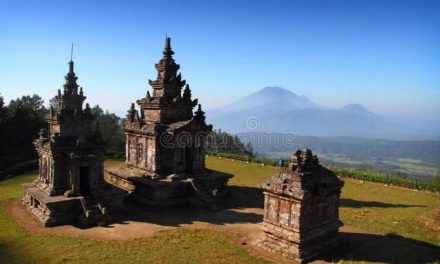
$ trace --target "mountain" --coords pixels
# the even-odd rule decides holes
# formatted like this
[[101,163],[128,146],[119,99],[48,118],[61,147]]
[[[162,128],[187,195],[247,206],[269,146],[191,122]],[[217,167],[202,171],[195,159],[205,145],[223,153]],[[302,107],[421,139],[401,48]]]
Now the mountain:
[[377,116],[376,114],[368,110],[363,106],[359,104],[348,104],[339,109],[343,112],[355,114],[362,116],[369,116],[374,117],[372,116]]
[[305,96],[298,95],[286,89],[279,87],[267,87],[223,107],[207,111],[208,121],[213,124],[215,128],[221,129],[232,133],[249,132],[286,133],[309,136],[349,136],[373,138],[404,139],[423,139],[438,138],[440,134],[440,127],[438,123],[392,118],[379,115],[370,111],[359,104],[350,104],[338,109],[333,109],[318,105]]
[[306,97],[304,96],[299,96],[293,93],[286,89],[278,87],[266,87],[239,100],[218,110],[222,110],[228,112],[242,110],[251,109],[259,107],[267,108],[276,107],[286,107],[291,110],[314,108],[320,109],[324,108],[316,104]]

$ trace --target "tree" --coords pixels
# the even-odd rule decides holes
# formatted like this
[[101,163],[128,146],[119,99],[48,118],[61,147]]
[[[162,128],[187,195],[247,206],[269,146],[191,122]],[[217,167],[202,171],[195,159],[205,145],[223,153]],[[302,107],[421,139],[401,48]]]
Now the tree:
[[3,96],[0,95],[0,123],[2,123],[6,120],[7,116],[8,110],[4,104],[4,100]]
[[93,115],[98,118],[100,116],[104,113],[103,109],[98,105],[94,105],[96,106],[92,107],[91,111]]
[[42,116],[47,112],[47,110],[44,106],[44,101],[39,95],[33,94],[32,96],[30,95],[26,95],[21,97],[14,100],[11,100],[8,106],[9,110],[14,113],[19,108],[25,108],[31,110],[32,113],[34,113],[38,114]]
[[98,105],[95,105],[91,110],[92,114],[94,114],[96,118],[96,124],[101,132],[104,141],[107,142],[107,154],[108,154],[120,157],[125,155],[125,136],[123,131],[121,118],[114,114],[107,111],[104,112],[102,108]]
[[49,101],[49,105],[48,107],[49,109],[51,108],[55,111],[57,111],[58,107],[58,100],[57,96],[52,97]]
[[435,175],[432,181],[433,184],[437,186],[440,186],[440,175],[438,172],[436,176]]
[[8,114],[8,109],[5,107],[3,98],[0,94],[0,145],[0,170],[5,167],[6,167],[7,162],[6,160],[2,160],[1,158],[7,150],[8,142],[7,140],[8,136],[6,125],[7,118]]
[[252,143],[248,142],[247,144],[246,142],[246,147],[245,147],[247,151],[251,154],[251,157],[254,153],[253,147]]
[[[36,159],[37,155],[32,143],[39,130],[47,127],[47,123],[44,118],[43,115],[46,110],[44,107],[44,102],[40,96],[34,94],[33,96],[26,95],[11,101],[7,108],[7,113],[0,130],[1,137],[0,152],[0,170],[20,162]],[[4,111],[5,107],[1,106],[0,108]]]
[[240,139],[237,135],[232,135],[227,133],[220,130],[213,130],[207,138],[206,147],[208,151],[212,151],[230,153],[242,155],[254,156],[252,152],[253,148],[249,142],[246,147],[245,145]]

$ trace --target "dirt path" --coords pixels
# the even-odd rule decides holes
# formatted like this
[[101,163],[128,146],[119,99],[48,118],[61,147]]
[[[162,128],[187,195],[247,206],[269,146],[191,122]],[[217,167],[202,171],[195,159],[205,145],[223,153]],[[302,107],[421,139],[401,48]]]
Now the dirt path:
[[[292,263],[291,260],[281,257],[266,251],[254,245],[263,235],[260,226],[263,216],[263,208],[250,208],[228,209],[219,212],[188,210],[179,210],[172,212],[147,212],[139,208],[134,207],[123,213],[124,218],[114,219],[115,222],[105,227],[99,227],[81,228],[69,225],[47,228],[44,227],[23,208],[18,200],[8,200],[3,203],[7,212],[28,234],[49,235],[60,235],[98,240],[128,240],[138,238],[143,238],[154,235],[161,231],[174,229],[180,227],[209,229],[227,232],[234,234],[234,242],[244,247],[252,254],[261,256],[277,263]],[[366,232],[355,228],[344,226],[340,231],[346,233],[359,233],[366,234]],[[325,261],[315,261],[315,263],[325,263]]]
[[138,210],[126,212],[128,216],[120,219],[115,219],[114,223],[104,227],[97,227],[83,228],[67,225],[48,228],[44,227],[21,206],[18,200],[9,200],[4,203],[7,213],[27,232],[31,234],[39,234],[62,235],[92,239],[97,240],[128,240],[138,238],[142,238],[154,235],[160,231],[167,230],[179,227],[198,228],[204,228],[231,232],[240,234],[245,240],[254,239],[261,235],[259,228],[259,222],[261,222],[263,209],[257,208],[229,209],[218,212],[204,212],[188,210],[180,210],[176,212],[147,212]]

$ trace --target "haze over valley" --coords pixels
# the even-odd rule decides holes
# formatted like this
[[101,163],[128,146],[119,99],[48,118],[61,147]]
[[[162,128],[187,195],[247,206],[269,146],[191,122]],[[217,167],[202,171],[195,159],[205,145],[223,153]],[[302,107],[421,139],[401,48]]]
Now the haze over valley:
[[428,121],[391,117],[370,111],[360,104],[349,104],[337,109],[319,105],[303,95],[298,95],[284,88],[278,87],[266,87],[225,106],[207,111],[208,121],[213,124],[215,128],[238,135],[242,141],[252,143],[254,151],[263,157],[280,159],[289,159],[292,149],[303,148],[309,148],[318,153],[323,163],[329,165],[378,170],[427,181],[440,174],[440,122]]
[[354,103],[346,105],[338,109],[331,108],[317,104],[304,95],[298,95],[284,88],[278,87],[266,87],[225,106],[207,111],[210,122],[216,127],[233,133],[252,132],[279,133],[291,133],[296,135],[321,137],[326,136],[341,136],[403,140],[440,139],[440,122],[390,117],[371,112],[362,105]]

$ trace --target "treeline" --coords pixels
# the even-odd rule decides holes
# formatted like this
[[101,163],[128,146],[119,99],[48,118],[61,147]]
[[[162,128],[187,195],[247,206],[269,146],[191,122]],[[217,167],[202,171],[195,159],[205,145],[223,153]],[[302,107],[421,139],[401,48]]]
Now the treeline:
[[440,177],[436,176],[432,182],[428,182],[420,181],[416,179],[411,179],[404,177],[400,177],[399,175],[372,171],[363,170],[359,169],[351,169],[339,168],[333,167],[332,170],[340,176],[373,182],[383,183],[389,185],[403,187],[413,189],[421,190],[425,190],[433,192],[440,192]]
[[[40,96],[34,94],[24,96],[10,101],[8,105],[5,104],[4,99],[0,94],[0,175],[21,173],[25,170],[33,169],[38,164],[34,161],[38,158],[36,152],[32,143],[41,128],[47,128],[48,124],[45,119],[45,115],[49,112],[50,106],[56,106],[56,99],[52,98],[48,106],[45,106],[44,101]],[[123,157],[125,154],[124,148],[125,140],[122,125],[123,120],[114,114],[103,110],[98,104],[91,109],[96,118],[96,124],[99,128],[105,142],[107,142],[107,155],[111,157]]]
[[39,96],[35,94],[31,96],[23,96],[14,100],[11,100],[9,104],[5,105],[3,97],[0,95],[0,172],[19,163],[31,160],[35,160],[37,156],[36,152],[32,144],[32,142],[40,129],[47,127],[47,123],[44,118],[45,113],[47,113],[47,109],[44,105],[44,100]]
[[207,151],[207,155],[211,156],[224,158],[242,161],[249,162],[258,163],[271,166],[278,166],[279,162],[279,160],[272,159],[246,155],[230,153],[221,152]]
[[106,156],[110,158],[125,158],[125,135],[123,129],[123,124],[125,120],[119,117],[115,114],[108,111],[104,111],[98,104],[92,108],[92,112],[96,118],[96,125],[98,125],[102,135],[103,139],[107,143]]
[[254,153],[253,146],[250,142],[244,144],[238,136],[227,133],[221,130],[216,130],[214,129],[207,138],[206,143],[206,150],[210,152],[216,152],[234,154],[247,156],[251,157],[255,157],[257,153]]
[[[373,182],[382,183],[389,185],[396,186],[418,190],[424,190],[439,193],[440,191],[440,177],[436,176],[432,182],[427,182],[419,181],[415,179],[410,179],[402,177],[396,174],[385,173],[366,170],[358,169],[350,169],[338,168],[334,166],[328,168],[339,176],[351,178]],[[241,155],[228,153],[212,152],[206,153],[215,157],[225,158],[242,161],[249,162],[254,162],[272,166],[279,166],[279,160],[274,159],[254,158],[250,157],[246,155]],[[283,166],[287,166],[287,162],[285,162]]]
[[348,157],[353,160],[358,160],[362,161],[375,159],[379,161],[392,158],[393,159],[399,158],[420,160],[429,165],[436,166],[440,163],[440,140],[395,140],[367,138],[349,137],[324,137],[302,136],[292,134],[274,133],[242,133],[237,135],[242,141],[252,143],[255,150],[262,154],[269,153],[288,153],[293,149],[301,149],[306,148],[313,149],[314,152],[326,154],[333,154]]

